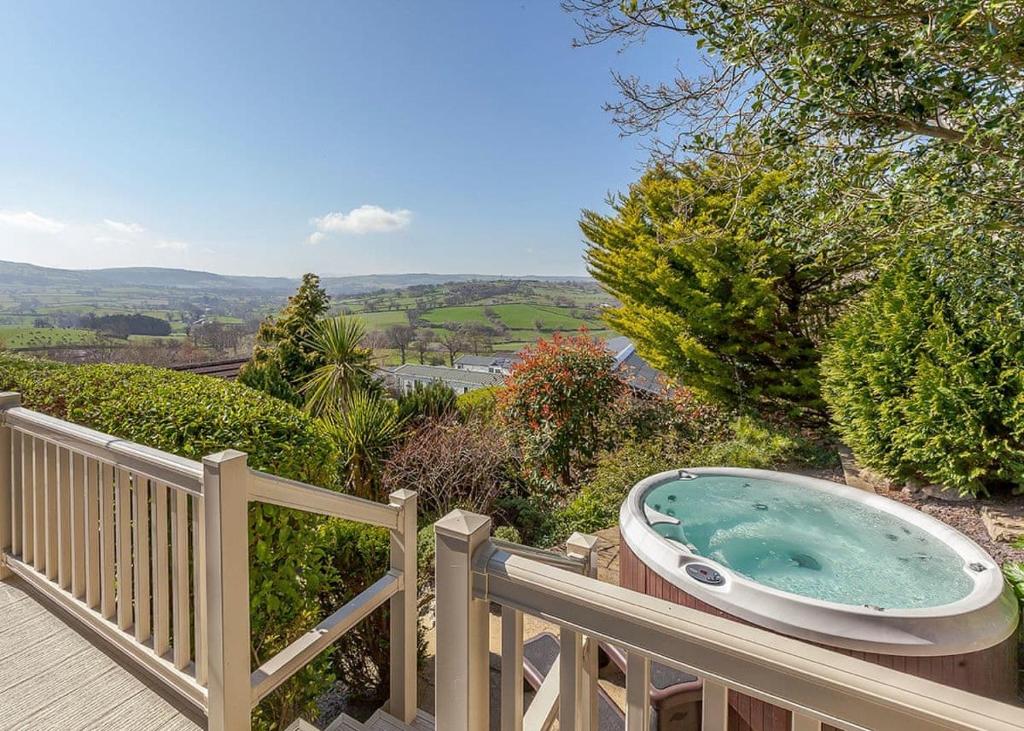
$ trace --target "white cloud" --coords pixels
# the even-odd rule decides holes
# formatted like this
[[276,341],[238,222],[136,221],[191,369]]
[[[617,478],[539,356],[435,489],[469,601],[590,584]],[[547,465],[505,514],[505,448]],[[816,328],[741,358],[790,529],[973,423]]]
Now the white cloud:
[[145,228],[137,223],[123,222],[108,219],[104,219],[104,224],[109,228],[120,233],[131,234],[140,234],[145,232]]
[[371,233],[383,233],[401,230],[409,226],[412,219],[412,211],[405,209],[388,210],[376,205],[362,205],[346,213],[340,212],[332,212],[310,220],[317,230],[309,236],[309,242],[313,244],[319,243],[330,233],[361,235]]
[[216,267],[217,253],[205,246],[197,247],[166,232],[151,231],[139,223],[122,221],[101,217],[85,221],[59,221],[31,211],[16,211],[0,208],[0,259],[29,262],[61,268],[88,268],[126,266],[156,266],[210,269]]
[[0,225],[22,229],[34,232],[52,234],[63,231],[66,227],[65,223],[45,217],[30,211],[17,212],[0,210]]
[[174,250],[172,251],[184,252],[189,249],[189,245],[187,242],[168,240],[163,240],[156,242],[155,247],[157,249]]

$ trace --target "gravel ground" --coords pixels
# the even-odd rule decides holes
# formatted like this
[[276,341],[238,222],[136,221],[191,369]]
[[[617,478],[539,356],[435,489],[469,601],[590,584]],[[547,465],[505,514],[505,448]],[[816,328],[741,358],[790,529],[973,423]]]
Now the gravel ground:
[[953,527],[968,536],[984,549],[1000,564],[1009,561],[1024,561],[1024,549],[1015,548],[1013,544],[993,541],[989,536],[981,518],[981,509],[987,505],[1020,509],[1024,509],[1024,496],[1015,496],[974,500],[967,502],[951,502],[930,497],[917,493],[909,493],[898,489],[881,494],[916,508]]

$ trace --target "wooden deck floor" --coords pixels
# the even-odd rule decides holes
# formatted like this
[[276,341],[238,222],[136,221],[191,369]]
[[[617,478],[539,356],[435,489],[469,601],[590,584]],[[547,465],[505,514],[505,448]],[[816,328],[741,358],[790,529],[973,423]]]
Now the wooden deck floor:
[[131,666],[121,664],[115,651],[104,648],[101,641],[66,620],[59,610],[30,590],[21,579],[0,580],[0,730],[63,731],[93,729],[135,731],[192,731],[203,728],[201,718],[160,692],[143,677],[133,674]]

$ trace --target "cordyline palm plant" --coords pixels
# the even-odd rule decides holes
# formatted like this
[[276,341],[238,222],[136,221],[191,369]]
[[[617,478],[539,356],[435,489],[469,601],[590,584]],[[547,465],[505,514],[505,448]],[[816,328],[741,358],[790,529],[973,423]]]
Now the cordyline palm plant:
[[358,319],[338,316],[319,321],[305,342],[324,362],[307,377],[301,389],[305,399],[305,409],[315,416],[328,417],[337,414],[356,392],[370,383],[372,374],[372,350],[361,345],[366,331]]
[[342,458],[354,494],[365,499],[380,500],[379,490],[380,478],[384,461],[390,449],[402,432],[395,402],[382,397],[378,394],[357,390],[352,393],[341,409],[323,419],[342,452]]

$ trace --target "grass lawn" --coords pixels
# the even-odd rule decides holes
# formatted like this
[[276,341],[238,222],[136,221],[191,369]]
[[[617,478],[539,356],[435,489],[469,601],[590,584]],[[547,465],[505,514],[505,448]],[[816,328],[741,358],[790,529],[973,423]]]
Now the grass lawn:
[[461,324],[489,324],[489,320],[484,315],[484,307],[477,305],[455,306],[437,308],[426,313],[421,317],[426,321],[439,324],[451,322]]
[[6,327],[0,327],[0,340],[7,349],[15,349],[55,347],[81,345],[93,345],[105,342],[95,331],[82,329],[62,328]]
[[394,310],[369,313],[365,312],[354,313],[354,315],[364,322],[367,330],[379,330],[395,324],[408,324],[408,319],[404,310]]

